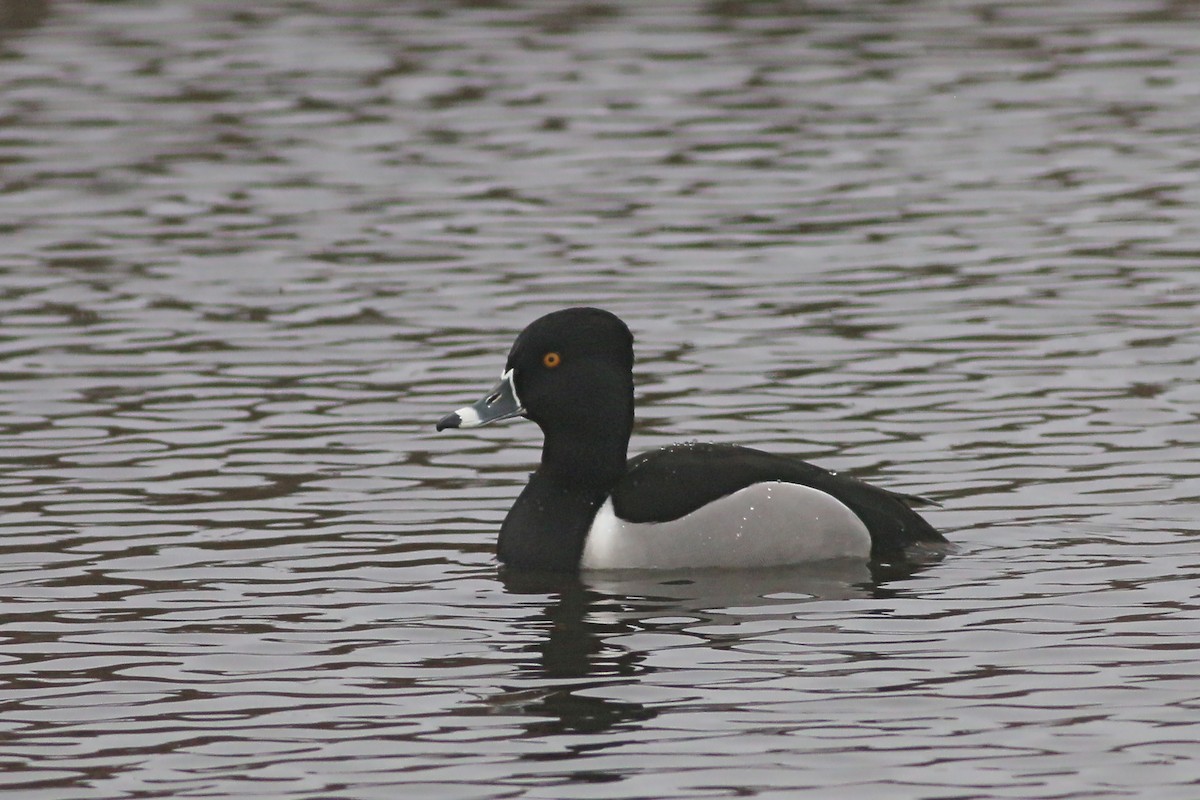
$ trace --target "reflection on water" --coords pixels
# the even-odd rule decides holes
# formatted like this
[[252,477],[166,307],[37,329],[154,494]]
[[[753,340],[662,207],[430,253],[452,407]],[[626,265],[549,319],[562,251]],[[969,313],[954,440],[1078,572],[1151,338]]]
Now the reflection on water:
[[[551,8],[541,4],[40,2],[0,1],[0,759],[0,790],[31,798],[187,797],[825,797],[844,791],[910,797],[1191,797],[1195,784],[1197,579],[1200,230],[1197,8],[1187,3],[615,3]],[[538,456],[538,431],[527,423],[435,436],[433,422],[495,374],[514,335],[541,312],[581,303],[606,306],[629,321],[638,339],[636,451],[690,438],[735,442],[789,454],[945,502],[928,515],[957,549],[917,570],[873,574],[856,564],[810,572],[592,576],[548,581],[499,573],[492,554],[499,524]]]
[[43,23],[50,10],[48,0],[1,0],[0,5],[0,38],[7,32],[16,32],[33,28]]
[[[644,663],[648,651],[660,649],[662,643],[692,640],[719,651],[740,640],[726,632],[752,621],[789,620],[799,603],[889,596],[883,582],[913,575],[924,565],[869,565],[847,560],[789,569],[733,571],[713,570],[659,573],[613,572],[574,576],[503,571],[504,588],[515,597],[529,596],[536,602],[549,598],[542,613],[527,623],[544,633],[542,640],[522,646],[519,651],[537,658],[519,666],[533,679],[552,679],[539,690],[506,688],[485,705],[535,719],[527,728],[534,736],[559,731],[600,733],[626,722],[651,720],[658,712],[650,705],[588,696],[587,691],[616,682],[635,683],[657,669]],[[637,642],[632,647],[614,643],[622,641]]]

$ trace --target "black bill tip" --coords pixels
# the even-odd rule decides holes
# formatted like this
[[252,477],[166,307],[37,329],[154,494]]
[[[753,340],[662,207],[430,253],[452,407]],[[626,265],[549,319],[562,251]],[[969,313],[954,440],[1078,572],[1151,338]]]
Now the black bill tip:
[[439,432],[447,429],[460,427],[461,419],[458,413],[455,412],[448,415],[439,421],[436,426],[436,430]]

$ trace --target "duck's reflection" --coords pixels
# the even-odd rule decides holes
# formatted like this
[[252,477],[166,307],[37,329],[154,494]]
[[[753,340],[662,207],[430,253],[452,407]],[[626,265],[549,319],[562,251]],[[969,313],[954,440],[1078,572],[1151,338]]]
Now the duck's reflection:
[[522,648],[532,657],[518,661],[533,680],[531,685],[509,687],[504,696],[490,701],[531,719],[525,727],[531,736],[560,733],[599,733],[656,717],[660,709],[645,704],[603,697],[603,687],[626,683],[655,669],[647,663],[648,652],[613,643],[619,637],[640,632],[677,633],[718,641],[715,634],[700,632],[744,622],[747,617],[792,616],[797,602],[890,596],[898,590],[890,585],[921,570],[923,563],[881,566],[849,561],[824,563],[808,569],[721,571],[592,573],[582,576],[534,574],[510,571],[502,573],[503,586],[513,595],[546,597],[540,614],[532,622],[544,624],[545,636]]

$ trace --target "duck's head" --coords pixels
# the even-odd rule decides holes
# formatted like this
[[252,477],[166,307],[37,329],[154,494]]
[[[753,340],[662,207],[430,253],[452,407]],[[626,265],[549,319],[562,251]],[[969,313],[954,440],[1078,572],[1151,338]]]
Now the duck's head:
[[456,410],[437,423],[437,430],[475,427],[522,415],[536,422],[548,436],[554,433],[599,434],[612,429],[622,429],[627,440],[633,414],[633,337],[625,323],[610,312],[594,308],[579,307],[555,311],[536,320],[523,330],[512,346],[501,380],[479,402]]

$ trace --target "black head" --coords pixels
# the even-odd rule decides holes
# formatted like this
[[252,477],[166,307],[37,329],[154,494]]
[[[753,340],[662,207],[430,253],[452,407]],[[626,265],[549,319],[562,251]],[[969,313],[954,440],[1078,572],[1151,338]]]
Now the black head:
[[625,323],[609,312],[594,308],[578,307],[552,312],[533,322],[519,335],[509,353],[506,369],[512,371],[515,389],[528,418],[536,422],[547,433],[559,429],[604,426],[631,428],[633,411],[632,398],[633,337]]
[[633,419],[633,338],[627,326],[612,313],[596,308],[576,307],[553,312],[533,321],[517,338],[510,351],[502,380],[490,393],[473,406],[466,407],[440,421],[438,428],[471,427],[521,414],[536,422],[548,437],[557,434],[579,437],[610,436],[627,442]]

